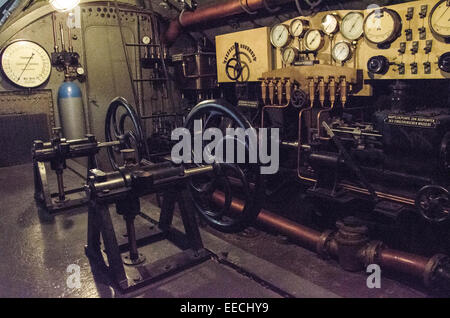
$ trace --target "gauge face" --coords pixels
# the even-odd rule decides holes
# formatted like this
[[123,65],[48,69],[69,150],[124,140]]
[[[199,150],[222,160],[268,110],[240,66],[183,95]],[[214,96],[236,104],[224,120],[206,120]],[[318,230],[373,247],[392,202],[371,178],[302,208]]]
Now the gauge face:
[[290,34],[295,37],[299,37],[303,36],[306,31],[308,30],[309,26],[309,25],[308,21],[299,19],[294,19],[291,23],[289,29]]
[[364,22],[364,15],[358,12],[349,12],[343,19],[341,25],[341,32],[345,38],[349,39],[350,40],[356,40],[360,38],[362,36],[363,32]]
[[76,73],[81,76],[82,75],[86,74],[85,73],[84,68],[82,67],[77,67],[76,69]]
[[350,43],[343,41],[335,44],[332,51],[332,55],[335,61],[338,62],[342,63],[350,59],[352,55],[352,51],[351,48]]
[[32,88],[40,86],[49,78],[51,71],[51,62],[48,54],[43,47],[33,42],[22,40],[10,43],[2,52],[1,57],[1,65],[4,75],[15,85],[25,88]]
[[312,51],[316,51],[320,49],[323,46],[324,42],[323,35],[321,31],[319,30],[313,29],[315,30],[310,30],[305,34],[304,43],[305,46],[307,50]]
[[336,15],[330,14],[328,14],[324,16],[322,20],[322,28],[324,32],[328,35],[334,34],[334,33],[338,32],[339,28],[339,23],[338,18]]
[[400,31],[401,25],[401,19],[398,14],[394,11],[387,9],[376,9],[369,14],[364,22],[364,26],[363,30],[366,38],[369,42],[376,44],[384,44],[392,42],[396,38]]
[[144,36],[142,39],[142,43],[146,45],[150,44],[151,42],[151,38],[148,36]]
[[446,39],[450,39],[450,2],[446,0],[443,0],[436,4],[436,5],[432,10],[430,14],[429,23],[430,21],[430,27],[433,33]]
[[289,42],[290,38],[288,27],[282,24],[278,24],[271,29],[270,36],[270,40],[273,46],[277,48],[280,48],[285,46]]
[[295,59],[296,55],[296,50],[292,47],[288,47],[283,51],[282,58],[284,64],[289,65],[293,63]]

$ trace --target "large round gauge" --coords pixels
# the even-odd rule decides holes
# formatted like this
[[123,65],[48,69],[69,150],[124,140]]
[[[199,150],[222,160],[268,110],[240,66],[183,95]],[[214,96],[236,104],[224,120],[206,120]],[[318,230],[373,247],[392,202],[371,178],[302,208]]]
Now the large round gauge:
[[289,42],[291,38],[290,37],[289,31],[287,26],[283,24],[278,24],[271,29],[270,36],[270,40],[273,46],[277,48],[280,48],[286,46]]
[[335,44],[332,50],[332,56],[336,62],[344,63],[346,61],[350,59],[352,55],[352,51],[350,43],[349,43],[345,41],[342,41]]
[[358,12],[349,12],[343,19],[341,25],[341,32],[346,39],[351,40],[355,40],[359,39],[362,35],[363,33],[364,21],[364,17],[362,13]]
[[450,2],[446,0],[442,0],[437,3],[430,13],[429,20],[430,28],[434,34],[447,40],[450,40]]
[[283,63],[286,65],[290,65],[294,62],[297,55],[297,51],[295,48],[291,47],[287,47],[284,51],[283,49],[282,57]]
[[27,88],[34,88],[39,86],[46,82],[50,75],[51,71],[51,63],[50,58],[46,50],[35,42],[20,40],[11,43],[4,48],[1,54],[1,61],[0,61],[3,73],[12,83],[20,87]]
[[289,27],[289,31],[292,36],[297,37],[302,37],[304,34],[309,28],[309,22],[305,20],[299,19],[294,19],[291,23]]
[[331,35],[337,33],[339,30],[339,23],[338,16],[333,14],[328,14],[324,16],[322,20],[322,28],[324,32],[328,35]]
[[319,50],[323,47],[324,43],[324,38],[323,33],[319,30],[315,29],[311,29],[313,30],[310,30],[305,34],[304,41],[305,48],[309,51],[315,51]]
[[401,19],[397,12],[389,9],[381,8],[383,9],[376,9],[369,14],[366,18],[363,29],[366,39],[370,42],[379,45],[387,44],[392,42],[399,36],[401,29]]

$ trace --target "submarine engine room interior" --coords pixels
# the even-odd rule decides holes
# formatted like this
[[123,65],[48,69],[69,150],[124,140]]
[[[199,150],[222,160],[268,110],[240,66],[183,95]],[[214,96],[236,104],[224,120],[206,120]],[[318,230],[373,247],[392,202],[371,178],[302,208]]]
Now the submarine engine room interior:
[[0,222],[0,297],[38,298],[72,297],[81,298],[141,297],[155,298],[450,298],[450,0],[216,0],[0,0],[0,185],[2,218]]

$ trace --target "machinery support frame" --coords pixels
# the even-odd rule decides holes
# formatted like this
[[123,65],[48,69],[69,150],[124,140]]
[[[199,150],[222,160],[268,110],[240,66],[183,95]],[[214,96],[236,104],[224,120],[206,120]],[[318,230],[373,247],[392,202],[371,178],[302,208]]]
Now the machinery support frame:
[[[88,228],[87,243],[85,251],[93,266],[98,267],[109,275],[114,285],[124,292],[129,292],[158,281],[201,263],[211,258],[212,253],[204,248],[195,216],[194,209],[190,207],[191,199],[185,185],[180,185],[164,192],[159,222],[156,229],[152,230],[148,236],[136,240],[136,247],[140,247],[164,240],[167,240],[183,250],[171,256],[148,263],[132,265],[124,265],[124,260],[131,249],[129,243],[119,244],[109,210],[109,202],[103,202],[99,200],[91,201],[88,211]],[[172,227],[174,210],[177,202],[185,231],[184,234]],[[100,241],[100,237],[103,241],[104,253]]]
[[[85,205],[89,200],[84,194],[85,190],[84,186],[67,190],[64,190],[64,185],[61,180],[62,186],[58,192],[51,192],[48,178],[47,169],[44,161],[39,161],[33,158],[33,169],[35,190],[35,194],[34,194],[36,202],[40,205],[51,215],[57,214],[66,210]],[[89,170],[97,167],[95,156],[88,156],[87,176],[89,174]],[[83,197],[77,198],[67,197],[76,193],[81,193]],[[58,200],[62,195],[65,200]],[[61,171],[61,176],[64,174]]]

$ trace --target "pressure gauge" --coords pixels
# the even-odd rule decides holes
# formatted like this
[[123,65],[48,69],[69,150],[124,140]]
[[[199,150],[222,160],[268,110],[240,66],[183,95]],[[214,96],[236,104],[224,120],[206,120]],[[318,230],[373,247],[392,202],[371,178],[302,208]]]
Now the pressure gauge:
[[290,39],[289,31],[287,26],[282,24],[278,24],[271,29],[270,36],[270,40],[273,46],[277,48],[280,48],[286,46],[289,42],[291,38]]
[[342,41],[335,44],[332,51],[332,56],[336,62],[344,63],[345,62],[350,59],[352,55],[352,51],[350,43],[349,43],[345,41]]
[[34,42],[24,40],[20,40],[11,43],[4,48],[1,54],[1,67],[4,75],[14,84],[20,87],[27,88],[34,88],[39,86],[46,82],[50,75],[51,71],[51,60],[46,50],[41,46]]
[[387,44],[392,42],[399,36],[401,29],[401,19],[397,12],[392,10],[383,8],[384,9],[376,9],[367,16],[365,21],[363,30],[366,38],[370,42],[379,45]]
[[80,66],[76,68],[76,71],[77,75],[81,76],[85,75],[85,71],[83,67]]
[[353,41],[358,39],[362,36],[363,32],[364,22],[364,17],[362,13],[358,12],[349,12],[343,19],[341,25],[341,32],[345,38],[346,38]]
[[289,31],[292,36],[297,37],[302,37],[304,34],[309,28],[309,22],[305,20],[299,19],[294,19],[291,23],[289,27]]
[[151,43],[151,38],[148,36],[143,36],[142,41],[143,44],[147,45]]
[[319,50],[323,47],[324,43],[324,38],[323,34],[320,30],[314,29],[307,31],[304,38],[304,42],[305,48],[309,51],[315,51]]
[[429,19],[430,28],[433,33],[434,34],[445,39],[446,40],[450,40],[450,2],[446,0],[442,0],[436,4],[433,8],[430,14]]
[[333,14],[328,14],[324,16],[322,20],[322,28],[324,32],[328,35],[330,35],[334,34],[339,31],[339,25],[338,16]]
[[290,65],[294,62],[297,55],[297,51],[295,48],[291,47],[287,47],[283,52],[282,55],[282,59],[284,64],[286,65]]

